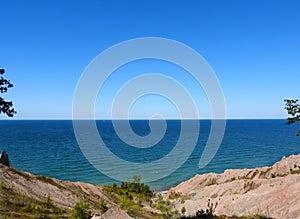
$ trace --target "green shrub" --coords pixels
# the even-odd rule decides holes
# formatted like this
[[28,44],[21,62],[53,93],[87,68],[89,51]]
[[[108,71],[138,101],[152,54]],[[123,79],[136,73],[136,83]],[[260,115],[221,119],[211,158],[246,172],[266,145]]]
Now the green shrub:
[[197,211],[196,214],[197,215],[189,216],[182,216],[181,219],[211,219],[215,218],[214,212],[218,204],[217,202],[215,205],[209,200],[211,199],[208,199],[208,203],[207,207],[209,207],[205,210],[202,209]]
[[169,196],[169,199],[172,200],[180,198],[182,195],[180,193],[173,191],[172,190]]
[[148,198],[152,198],[154,194],[152,190],[149,189],[151,188],[147,185],[143,183],[132,182],[128,181],[129,182],[122,182],[120,188],[124,191],[120,191],[124,193],[128,192],[128,194],[133,193],[131,194],[138,195],[141,197]]
[[184,205],[181,209],[181,213],[184,214],[185,214],[186,210],[185,206]]
[[143,198],[149,200],[153,197],[154,197],[154,192],[151,190],[149,186],[143,183],[141,183],[126,181],[128,182],[121,182],[121,185],[119,186],[116,184],[115,183],[111,186],[108,185],[103,187],[103,190],[109,193],[114,193],[120,195],[120,196],[125,195],[129,197],[138,196],[139,198]]
[[88,211],[89,204],[87,203],[81,202],[77,202],[75,206],[72,211],[72,219],[89,219],[90,217],[90,213]]
[[135,203],[131,201],[131,199],[125,196],[123,196],[121,200],[120,207],[121,209],[126,210],[130,209],[131,206],[135,204]]
[[293,170],[289,173],[294,174],[300,174],[300,170]]
[[163,200],[163,198],[162,194],[158,194],[158,200],[161,201]]
[[289,174],[284,173],[286,174],[278,174],[275,176],[280,177],[284,177],[288,175]]
[[100,202],[100,209],[102,213],[104,213],[109,209],[105,201],[105,200],[102,199]]
[[139,183],[141,179],[140,176],[134,176],[134,182],[126,181],[128,182],[121,182],[121,185],[119,186],[115,183],[111,186],[107,185],[103,187],[103,191],[110,194],[115,200],[115,201],[120,203],[120,208],[124,210],[128,210],[132,208],[136,208],[135,209],[139,208],[141,209],[143,204],[141,203],[148,203],[150,206],[152,201],[151,198],[155,196],[154,192],[151,190],[149,186],[143,183]]
[[41,207],[37,204],[33,203],[30,204],[30,209],[33,214],[34,212],[34,214],[39,212],[40,208]]
[[156,206],[156,208],[162,212],[165,212],[166,213],[170,211],[170,207],[168,206],[163,202],[159,202]]

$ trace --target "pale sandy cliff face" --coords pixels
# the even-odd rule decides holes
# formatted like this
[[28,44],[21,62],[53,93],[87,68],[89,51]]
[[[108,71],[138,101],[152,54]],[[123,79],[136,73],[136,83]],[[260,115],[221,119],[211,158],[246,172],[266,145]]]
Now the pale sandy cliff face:
[[287,158],[283,158],[271,167],[265,167],[253,169],[233,170],[227,170],[222,174],[216,174],[212,173],[203,175],[197,175],[189,180],[178,185],[170,190],[168,195],[173,191],[181,194],[181,200],[175,200],[175,205],[178,210],[185,206],[187,215],[193,214],[200,209],[206,209],[209,198],[212,203],[219,203],[214,212],[218,215],[233,215],[240,216],[257,214],[280,219],[286,218],[290,219],[295,218],[300,219],[300,155],[293,155]]

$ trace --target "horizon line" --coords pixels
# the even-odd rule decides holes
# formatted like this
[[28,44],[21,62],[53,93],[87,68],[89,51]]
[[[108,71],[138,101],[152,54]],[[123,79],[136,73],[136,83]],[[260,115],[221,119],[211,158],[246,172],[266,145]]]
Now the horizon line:
[[[71,120],[69,121],[76,120],[84,120],[82,121],[89,120],[113,120],[150,120],[152,119],[146,118],[102,118],[81,118],[77,119],[71,118],[2,118],[1,120],[8,120],[6,121],[12,120],[10,121],[17,120]],[[248,117],[243,118],[229,117],[227,118],[173,118],[155,119],[152,120],[277,120],[287,119],[287,117],[273,117],[275,118],[269,117],[265,118],[259,117],[255,118],[246,118]]]

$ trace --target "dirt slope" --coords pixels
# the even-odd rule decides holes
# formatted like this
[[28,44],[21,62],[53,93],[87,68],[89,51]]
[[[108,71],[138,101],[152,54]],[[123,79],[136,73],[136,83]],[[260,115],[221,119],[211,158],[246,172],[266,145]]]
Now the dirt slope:
[[171,191],[176,192],[182,196],[181,200],[176,200],[176,208],[181,209],[184,205],[186,209],[186,214],[191,214],[201,208],[206,208],[208,199],[215,203],[219,203],[214,212],[218,215],[225,215],[229,216],[234,215],[240,216],[257,214],[280,219],[284,218],[289,219],[295,218],[300,219],[300,155],[293,155],[288,158],[284,157],[278,162],[271,167],[265,167],[253,169],[233,170],[227,170],[222,174],[217,174],[213,173],[201,175],[197,175],[189,180],[180,184],[169,191],[169,196]]

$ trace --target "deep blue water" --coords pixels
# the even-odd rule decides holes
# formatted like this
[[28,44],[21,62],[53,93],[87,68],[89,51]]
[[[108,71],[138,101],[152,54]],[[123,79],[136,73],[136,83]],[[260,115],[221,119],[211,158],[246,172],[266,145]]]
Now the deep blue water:
[[[228,120],[222,144],[212,162],[203,169],[199,170],[198,163],[209,134],[211,120],[200,120],[200,134],[195,148],[188,160],[178,169],[169,176],[159,180],[149,183],[155,189],[166,189],[190,178],[198,173],[216,172],[220,173],[229,168],[250,168],[271,165],[279,160],[284,156],[300,153],[300,137],[296,137],[296,131],[300,129],[300,124],[286,125],[284,120]],[[1,139],[0,150],[6,150],[10,159],[11,165],[23,171],[28,171],[36,174],[49,176],[64,180],[81,181],[100,185],[112,183],[116,181],[97,171],[87,160],[78,146],[73,130],[72,121],[68,120],[0,120],[0,127]],[[114,131],[112,121],[105,121],[97,121],[98,130],[107,147],[115,154],[121,158],[130,162],[142,163],[154,161],[165,156],[172,150],[178,139],[180,131],[180,120],[167,120],[167,130],[162,140],[151,148],[135,148],[121,141]],[[132,128],[137,134],[144,136],[150,133],[148,121],[140,120],[129,121]],[[156,174],[150,170],[143,170],[150,174]],[[114,168],[114,162],[110,166]]]

